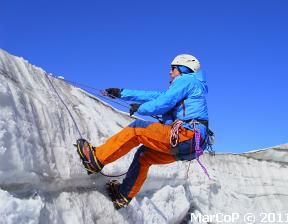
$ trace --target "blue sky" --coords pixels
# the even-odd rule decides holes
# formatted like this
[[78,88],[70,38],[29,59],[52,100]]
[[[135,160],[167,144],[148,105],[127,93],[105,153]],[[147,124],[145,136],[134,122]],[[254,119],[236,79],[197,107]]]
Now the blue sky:
[[263,0],[207,1],[180,0],[176,1],[163,0],[155,1],[150,0],[142,1],[77,1],[38,1],[34,0],[28,1],[0,0],[0,48],[18,56],[22,56],[30,62],[56,75],[63,75],[66,79],[88,84],[97,88],[117,87],[150,90],[164,90],[168,87],[170,63],[177,54],[188,53],[195,55],[201,62],[202,68],[206,73],[209,86],[208,103],[211,129],[215,131],[217,137],[215,147],[217,152],[241,152],[288,143],[287,128],[288,95],[287,91],[288,77],[287,67],[288,49],[288,12],[288,1],[283,0],[267,1]]

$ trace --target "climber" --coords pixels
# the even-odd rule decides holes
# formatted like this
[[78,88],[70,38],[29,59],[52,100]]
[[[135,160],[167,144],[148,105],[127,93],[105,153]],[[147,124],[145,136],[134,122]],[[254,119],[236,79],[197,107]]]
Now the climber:
[[106,94],[112,98],[120,98],[124,100],[137,102],[130,105],[130,116],[136,112],[141,115],[162,115],[162,123],[140,120],[136,120],[116,134],[111,137],[102,145],[94,147],[84,139],[77,139],[77,150],[89,174],[100,172],[104,166],[116,160],[125,155],[132,149],[142,144],[138,149],[129,168],[125,178],[121,184],[115,180],[109,182],[108,186],[110,193],[114,196],[113,201],[117,209],[125,207],[140,190],[146,178],[150,166],[157,164],[166,164],[181,160],[190,161],[201,155],[196,153],[197,143],[197,132],[199,136],[198,148],[205,150],[208,144],[207,129],[208,131],[208,115],[207,104],[205,96],[208,91],[206,80],[200,68],[200,62],[194,56],[187,54],[182,54],[175,57],[171,64],[170,79],[170,85],[167,91],[161,92],[111,88],[106,89]]

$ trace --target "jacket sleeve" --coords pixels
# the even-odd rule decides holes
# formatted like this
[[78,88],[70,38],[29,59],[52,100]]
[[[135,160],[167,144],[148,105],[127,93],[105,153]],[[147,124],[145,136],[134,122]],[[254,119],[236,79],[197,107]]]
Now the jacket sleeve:
[[146,103],[144,102],[150,101],[158,97],[162,94],[162,92],[154,91],[149,91],[137,90],[123,89],[121,92],[121,99],[129,101],[133,101],[141,103]]
[[142,115],[160,115],[164,114],[173,108],[176,104],[184,99],[188,96],[189,91],[193,91],[195,85],[195,81],[190,79],[186,79],[186,78],[182,76],[178,76],[173,82],[169,89],[164,93],[157,98],[143,104],[138,108],[137,112]]

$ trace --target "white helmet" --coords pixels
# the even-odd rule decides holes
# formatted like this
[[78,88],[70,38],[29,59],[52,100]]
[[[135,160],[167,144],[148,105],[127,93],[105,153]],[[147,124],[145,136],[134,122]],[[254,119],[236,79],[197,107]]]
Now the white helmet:
[[200,71],[200,61],[199,63],[198,59],[191,55],[187,54],[182,54],[177,56],[176,56],[172,62],[171,61],[171,65],[178,65],[185,66],[191,69],[192,71],[197,72],[199,69]]

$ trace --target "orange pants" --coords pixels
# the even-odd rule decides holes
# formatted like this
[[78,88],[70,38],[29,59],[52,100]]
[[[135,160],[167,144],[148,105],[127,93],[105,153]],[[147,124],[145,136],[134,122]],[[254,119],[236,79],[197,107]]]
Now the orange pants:
[[96,148],[96,156],[104,166],[114,161],[128,153],[132,149],[138,145],[143,144],[138,150],[135,155],[132,163],[129,168],[128,172],[120,187],[120,192],[124,197],[132,198],[139,192],[141,187],[146,179],[149,167],[154,164],[168,164],[182,158],[178,158],[180,154],[186,155],[191,154],[190,139],[194,137],[194,132],[181,127],[179,134],[179,145],[180,147],[182,142],[182,148],[176,149],[175,148],[171,149],[170,144],[170,137],[171,125],[165,125],[157,123],[139,120],[136,120],[127,127],[121,130],[121,131],[110,138],[102,145]]

